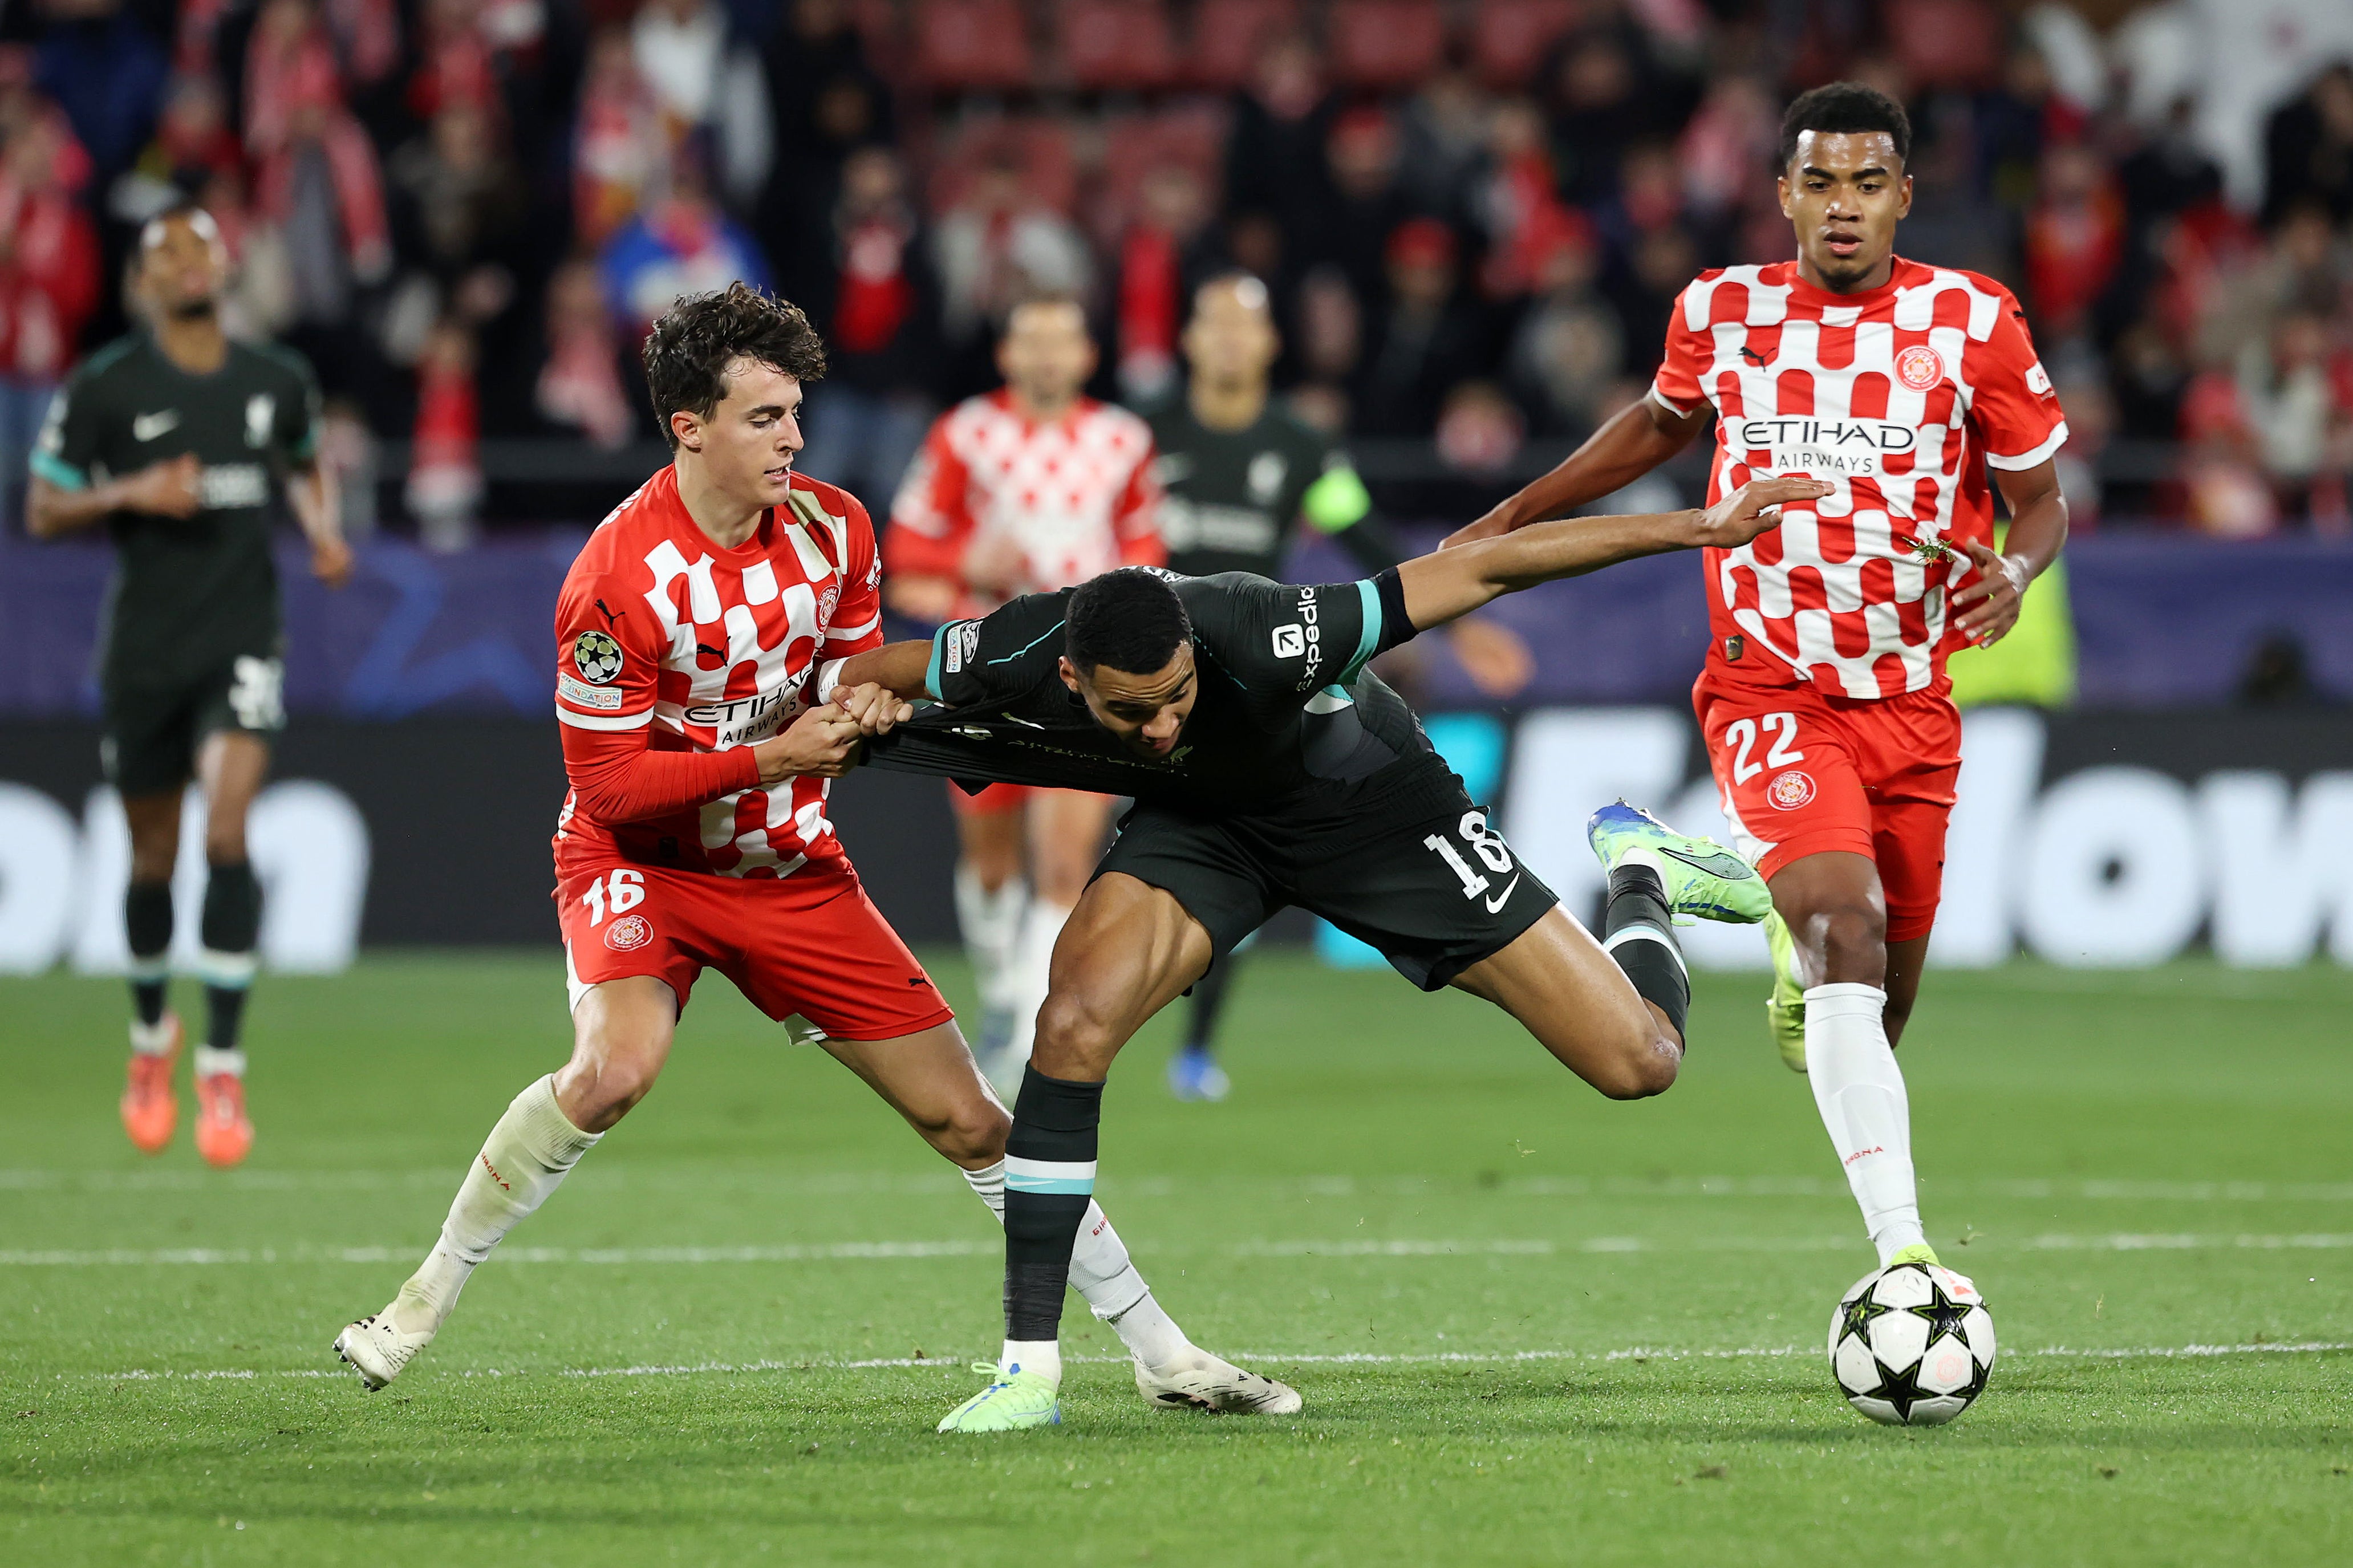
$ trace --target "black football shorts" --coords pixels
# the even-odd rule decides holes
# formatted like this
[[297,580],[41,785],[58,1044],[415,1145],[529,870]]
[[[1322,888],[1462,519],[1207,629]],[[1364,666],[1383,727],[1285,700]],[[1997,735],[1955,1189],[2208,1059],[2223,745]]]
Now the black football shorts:
[[107,776],[123,796],[139,796],[177,789],[194,778],[196,751],[209,735],[226,730],[269,738],[285,727],[281,659],[240,655],[195,679],[180,684],[113,688],[105,691],[101,754]]

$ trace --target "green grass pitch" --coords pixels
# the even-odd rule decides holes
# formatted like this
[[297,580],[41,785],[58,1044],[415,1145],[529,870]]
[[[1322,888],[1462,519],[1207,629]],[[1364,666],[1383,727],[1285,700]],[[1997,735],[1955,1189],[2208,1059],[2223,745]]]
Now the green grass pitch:
[[428,1240],[480,1138],[511,1095],[565,1052],[560,960],[541,955],[378,957],[340,979],[264,980],[251,1015],[257,1154],[242,1172],[207,1173],[186,1143],[143,1162],[115,1124],[123,1009],[119,984],[60,977],[0,983],[9,1089],[0,1100],[0,1561],[11,1563],[1818,1563],[1918,1550],[1983,1564],[2353,1562],[2353,981],[2340,971],[1935,973],[1905,1049],[1931,1237],[1989,1297],[2004,1342],[1990,1392],[1954,1426],[1875,1428],[1837,1397],[1820,1349],[1832,1302],[1871,1260],[1807,1093],[1763,1037],[1757,981],[1702,980],[1684,1079],[1659,1101],[1601,1101],[1482,1005],[1271,952],[1244,970],[1232,1021],[1229,1105],[1177,1106],[1161,1088],[1169,1020],[1132,1046],[1108,1097],[1102,1195],[1162,1298],[1195,1337],[1300,1386],[1306,1411],[1271,1421],[1149,1411],[1074,1298],[1063,1427],[988,1440],[932,1435],[997,1338],[997,1234],[958,1180],[848,1075],[816,1053],[791,1049],[714,975],[699,992],[662,1086],[476,1278],[440,1342],[391,1391],[366,1396],[326,1352],[342,1323],[383,1303]]

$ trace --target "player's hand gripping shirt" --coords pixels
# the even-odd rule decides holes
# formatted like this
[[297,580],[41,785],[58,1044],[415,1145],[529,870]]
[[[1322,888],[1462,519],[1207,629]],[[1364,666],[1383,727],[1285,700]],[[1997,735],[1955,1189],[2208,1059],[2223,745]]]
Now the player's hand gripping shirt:
[[1711,504],[1755,476],[1802,473],[1833,482],[1831,496],[1782,508],[1782,526],[1737,549],[1705,551],[1714,662],[1749,671],[1776,659],[1830,692],[1866,700],[1929,687],[1957,639],[1947,597],[1973,571],[1959,542],[1991,543],[1991,498],[1983,463],[2015,471],[2050,459],[2067,438],[2063,416],[2015,300],[2001,285],[1977,274],[1895,260],[1890,284],[1865,293],[1835,296],[1803,283],[1794,262],[1704,272],[1678,299],[1651,396],[1680,414],[1711,404],[1717,415]]
[[1456,785],[1402,700],[1364,667],[1372,658],[1412,636],[1393,572],[1380,580],[1294,587],[1239,573],[1175,582],[1192,623],[1198,696],[1171,757],[1151,761],[1126,749],[1100,726],[1059,676],[1070,590],[1023,596],[979,620],[949,621],[934,635],[927,687],[943,702],[871,744],[867,760],[879,766],[952,777],[1092,790],[1204,813],[1285,817],[1303,834],[1380,832],[1398,814],[1452,800]]
[[860,503],[839,489],[794,474],[787,506],[772,510],[743,545],[723,550],[699,529],[679,497],[675,469],[665,468],[603,521],[570,569],[556,609],[556,704],[572,784],[554,839],[559,874],[615,859],[739,877],[844,874],[849,865],[825,815],[828,781],[806,775],[762,788],[751,749],[823,701],[824,668],[880,644],[879,563],[871,525]]
[[[936,420],[894,500],[884,548],[890,572],[965,580],[965,557],[976,549],[1009,546],[1018,558],[1016,592],[1047,592],[1066,587],[1123,565],[1161,565],[1166,558],[1156,521],[1160,493],[1152,473],[1152,439],[1145,422],[1124,410],[1082,397],[1060,419],[1034,425],[1015,409],[1009,393],[1001,391],[966,400]],[[999,601],[993,594],[968,592],[961,613],[984,615]]]

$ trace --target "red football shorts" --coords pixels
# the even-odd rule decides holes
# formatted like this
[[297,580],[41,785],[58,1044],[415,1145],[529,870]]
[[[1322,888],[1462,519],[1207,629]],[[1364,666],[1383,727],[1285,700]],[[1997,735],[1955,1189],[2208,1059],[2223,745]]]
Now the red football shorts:
[[629,976],[652,975],[668,983],[683,1009],[694,983],[705,966],[718,970],[772,1020],[802,1020],[827,1037],[861,1041],[896,1038],[950,1021],[953,1016],[930,978],[852,876],[744,879],[616,862],[563,877],[556,892],[574,1007],[593,984]]
[[1943,680],[1924,690],[1875,700],[1830,695],[1810,683],[1767,685],[1731,679],[1711,663],[1693,689],[1694,707],[1737,850],[1768,879],[1783,867],[1808,855],[1843,850],[1873,858],[1884,890],[1890,942],[1908,941],[1929,932],[1940,896],[1946,833],[1959,766],[1960,719]]

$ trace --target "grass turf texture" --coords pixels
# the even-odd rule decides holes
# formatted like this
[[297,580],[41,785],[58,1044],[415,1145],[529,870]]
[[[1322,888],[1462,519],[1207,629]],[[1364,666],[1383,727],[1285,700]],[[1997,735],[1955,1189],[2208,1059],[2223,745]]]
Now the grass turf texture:
[[[30,1563],[1793,1563],[1926,1545],[1989,1563],[2341,1563],[2353,1558],[2353,1352],[2305,1349],[2169,1356],[2117,1352],[2353,1342],[2353,1071],[2343,1052],[2353,976],[2316,970],[2262,977],[2195,965],[2118,977],[2031,968],[1931,977],[1905,1051],[1931,1237],[1990,1297],[2005,1346],[1990,1392],[1953,1427],[1873,1427],[1838,1399],[1820,1351],[1832,1302],[1871,1260],[1805,1089],[1764,1039],[1757,980],[1701,979],[1691,1064],[1670,1096],[1631,1107],[1600,1101],[1482,1005],[1265,953],[1239,982],[1227,1106],[1173,1104],[1159,1083],[1172,1018],[1131,1047],[1107,1097],[1103,1196],[1163,1299],[1194,1335],[1303,1389],[1302,1416],[1219,1419],[1145,1409],[1121,1364],[1075,1364],[1059,1430],[955,1440],[930,1433],[997,1340],[997,1233],[958,1181],[851,1078],[816,1052],[792,1050],[716,976],[700,989],[661,1088],[477,1277],[445,1335],[393,1389],[372,1397],[328,1368],[333,1331],[385,1300],[427,1242],[480,1136],[513,1092],[565,1052],[560,966],[552,957],[384,957],[336,980],[265,979],[250,1013],[257,1155],[237,1173],[205,1172],[187,1143],[142,1162],[117,1127],[121,986],[64,977],[0,983],[12,1082],[0,1115],[6,1355],[0,1357],[0,1561]],[[1066,1347],[1106,1356],[1116,1342],[1071,1300]]]

